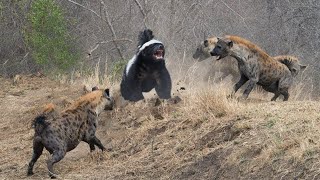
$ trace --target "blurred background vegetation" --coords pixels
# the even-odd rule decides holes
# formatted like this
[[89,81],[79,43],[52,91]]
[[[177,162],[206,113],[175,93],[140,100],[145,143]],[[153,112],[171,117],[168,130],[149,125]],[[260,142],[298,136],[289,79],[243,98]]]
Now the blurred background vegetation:
[[[120,0],[116,1],[106,0],[0,0],[0,75],[7,77],[11,77],[17,74],[41,71],[46,73],[55,72],[66,72],[79,71],[88,72],[98,66],[102,75],[107,68],[109,73],[117,81],[121,76],[123,65],[136,53],[137,38],[138,32],[147,27],[152,29],[157,39],[163,41],[166,46],[167,65],[173,76],[184,76],[191,72],[199,74],[214,68],[213,59],[198,64],[192,58],[192,54],[196,47],[204,38],[212,35],[221,36],[228,34],[238,35],[253,41],[272,56],[289,54],[297,56],[303,63],[309,65],[302,80],[307,84],[304,88],[313,90],[316,95],[320,88],[319,82],[320,74],[319,58],[320,36],[320,1],[314,0],[303,1],[295,0],[280,1],[268,0],[248,0],[244,1],[228,0],[224,1],[218,0],[187,0],[183,1],[173,0],[164,1],[148,0]],[[196,67],[201,70],[190,70],[190,67]]]

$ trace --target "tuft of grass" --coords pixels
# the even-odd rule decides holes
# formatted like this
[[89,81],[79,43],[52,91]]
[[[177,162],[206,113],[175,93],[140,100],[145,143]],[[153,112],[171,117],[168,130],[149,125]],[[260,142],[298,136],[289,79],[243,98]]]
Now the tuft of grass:
[[[206,86],[199,88],[194,88],[186,94],[186,98],[184,109],[185,113],[191,116],[194,115],[199,118],[204,116],[214,118],[219,118],[223,117],[227,115],[233,114],[238,107],[238,103],[235,99],[227,98],[229,92],[223,84],[217,84],[214,86]],[[194,118],[193,116],[189,118]]]
[[276,124],[276,120],[275,119],[271,119],[267,121],[265,125],[266,127],[271,128]]

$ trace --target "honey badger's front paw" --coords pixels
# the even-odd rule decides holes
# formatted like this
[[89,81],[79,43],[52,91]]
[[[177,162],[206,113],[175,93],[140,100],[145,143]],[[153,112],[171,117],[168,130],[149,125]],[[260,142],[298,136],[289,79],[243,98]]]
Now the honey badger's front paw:
[[31,171],[29,170],[28,169],[27,176],[30,176],[34,174],[32,170]]

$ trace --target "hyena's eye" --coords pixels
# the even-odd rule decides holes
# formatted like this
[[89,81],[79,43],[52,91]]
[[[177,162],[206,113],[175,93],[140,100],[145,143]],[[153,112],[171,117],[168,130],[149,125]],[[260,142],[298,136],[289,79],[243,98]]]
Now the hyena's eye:
[[209,43],[208,45],[208,40],[205,40],[204,42],[204,46],[207,47],[208,47]]
[[109,90],[110,89],[105,89],[104,91],[104,95],[102,95],[106,98],[110,97]]

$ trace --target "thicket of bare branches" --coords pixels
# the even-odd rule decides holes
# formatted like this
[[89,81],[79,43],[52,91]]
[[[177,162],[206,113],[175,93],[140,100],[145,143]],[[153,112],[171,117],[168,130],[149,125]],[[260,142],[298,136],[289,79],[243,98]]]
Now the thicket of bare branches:
[[[136,50],[138,32],[147,27],[153,30],[157,39],[163,41],[167,49],[167,60],[169,67],[177,67],[181,70],[170,68],[173,73],[184,73],[194,62],[191,55],[196,45],[206,37],[211,35],[220,36],[227,34],[235,34],[246,38],[256,43],[273,56],[286,54],[295,55],[300,58],[302,62],[309,65],[307,71],[313,78],[314,83],[319,86],[317,80],[320,76],[319,69],[320,17],[320,1],[312,0],[305,1],[295,0],[278,1],[272,0],[248,0],[244,1],[234,0],[192,0],[184,1],[170,0],[166,1],[144,0],[120,0],[116,1],[104,0],[94,0],[90,1],[80,0],[56,0],[64,9],[70,32],[77,40],[81,50],[83,66],[95,66],[99,61],[102,70],[106,64],[110,66],[117,61],[130,59]],[[8,75],[32,70],[26,63],[33,64],[28,55],[29,51],[25,46],[21,32],[25,22],[25,14],[31,1],[25,0],[23,6],[18,6],[16,2],[24,1],[15,1],[3,0],[1,4],[1,18],[0,27],[1,35],[0,56],[1,74]]]

